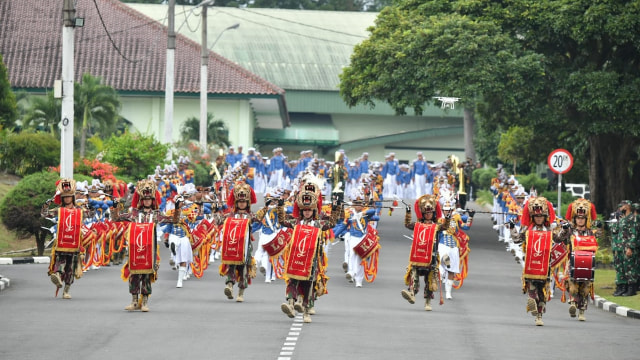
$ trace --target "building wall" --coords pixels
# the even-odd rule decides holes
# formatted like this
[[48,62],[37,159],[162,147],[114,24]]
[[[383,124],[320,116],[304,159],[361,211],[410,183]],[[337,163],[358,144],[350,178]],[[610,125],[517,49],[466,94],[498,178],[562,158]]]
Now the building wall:
[[[253,144],[254,117],[248,100],[208,100],[208,113],[214,114],[214,120],[224,120],[229,130],[229,137],[232,145],[237,146],[241,145],[247,148]],[[165,102],[162,97],[139,96],[121,96],[122,107],[121,115],[134,124],[135,128],[143,134],[154,135],[158,140],[163,141],[165,132],[164,127]],[[173,141],[180,141],[180,129],[184,121],[191,117],[200,117],[200,101],[198,97],[188,98],[175,97],[174,102],[174,110],[172,132]]]

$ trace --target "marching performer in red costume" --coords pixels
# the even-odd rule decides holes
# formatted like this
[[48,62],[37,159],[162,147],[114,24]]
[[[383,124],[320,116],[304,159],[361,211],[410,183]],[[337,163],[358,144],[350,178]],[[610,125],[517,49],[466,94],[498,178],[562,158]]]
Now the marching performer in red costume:
[[295,311],[302,312],[304,323],[310,323],[314,305],[315,298],[326,293],[326,284],[328,277],[324,274],[327,264],[326,256],[324,252],[325,232],[334,227],[340,214],[339,200],[332,204],[331,217],[321,216],[322,202],[321,186],[316,182],[307,178],[303,182],[297,195],[293,210],[293,218],[287,219],[283,206],[278,206],[278,221],[282,226],[294,229],[285,263],[284,277],[287,282],[286,293],[287,302],[281,304],[281,310],[290,318],[295,317]]
[[[41,211],[41,215],[48,218],[53,217],[57,218],[56,238],[52,249],[50,265],[48,270],[48,274],[52,282],[56,287],[56,297],[58,293],[58,290],[64,286],[63,293],[63,299],[72,299],[69,290],[75,279],[82,277],[82,260],[80,257],[84,252],[82,241],[83,236],[82,232],[83,218],[86,214],[82,207],[76,206],[75,201],[76,182],[72,179],[61,179],[56,182],[56,192],[55,196],[44,204]],[[60,207],[56,209],[49,209],[49,206],[52,201]]]
[[256,263],[252,255],[253,251],[252,246],[251,223],[261,221],[250,211],[250,205],[256,203],[257,199],[253,189],[243,181],[237,181],[227,199],[227,205],[230,211],[225,214],[216,213],[214,219],[218,226],[221,226],[222,236],[222,263],[219,268],[221,276],[226,276],[224,292],[228,299],[233,299],[233,286],[237,281],[238,289],[237,302],[243,302],[245,290],[256,275]]
[[156,228],[158,223],[166,223],[174,220],[170,217],[164,216],[158,209],[161,199],[160,193],[157,189],[156,183],[152,180],[141,180],[137,184],[132,200],[130,212],[120,214],[122,203],[116,204],[112,218],[116,221],[125,221],[129,224],[121,223],[121,232],[124,237],[121,241],[127,242],[129,258],[121,270],[121,278],[129,283],[129,291],[132,296],[132,302],[124,308],[128,311],[140,310],[144,312],[149,312],[148,299],[152,292],[152,283],[156,280],[160,261],[156,236]]
[[509,223],[512,238],[515,244],[521,243],[525,257],[525,263],[523,271],[523,293],[528,294],[526,311],[531,312],[535,319],[535,326],[543,326],[542,315],[546,310],[546,303],[550,295],[550,284],[551,268],[550,263],[552,243],[562,241],[562,234],[557,234],[552,231],[555,227],[555,213],[552,205],[545,197],[532,197],[525,203],[521,220],[522,225],[520,231],[516,230],[514,222]]
[[567,279],[570,296],[570,303],[569,312],[571,317],[576,317],[576,310],[578,310],[578,321],[585,321],[586,319],[584,314],[587,309],[589,297],[593,295],[593,282],[595,259],[595,255],[598,245],[595,237],[600,235],[600,231],[596,230],[594,224],[597,216],[595,206],[588,200],[581,198],[576,200],[568,207],[565,219],[571,222],[571,231],[566,241],[571,259],[567,264],[564,278]]
[[[407,205],[405,219],[405,227],[414,231],[413,238],[409,260],[409,264],[405,278],[405,284],[409,286],[407,290],[401,290],[402,297],[412,304],[415,304],[415,294],[418,293],[420,285],[420,276],[424,276],[424,294],[425,302],[424,311],[432,311],[431,302],[434,292],[438,289],[439,273],[439,259],[437,251],[438,245],[437,236],[442,227],[436,222],[441,216],[441,210],[436,195],[424,195],[415,200],[414,207],[417,218],[417,222],[412,222],[411,212],[411,208]],[[441,292],[441,305],[443,301]]]

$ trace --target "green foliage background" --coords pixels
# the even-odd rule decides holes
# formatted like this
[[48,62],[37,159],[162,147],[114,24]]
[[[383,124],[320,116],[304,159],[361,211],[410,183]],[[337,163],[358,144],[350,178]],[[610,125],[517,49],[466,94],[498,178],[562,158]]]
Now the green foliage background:
[[104,145],[104,156],[103,160],[119,167],[118,174],[133,179],[139,180],[147,177],[148,175],[153,174],[158,162],[165,158],[168,150],[168,146],[161,143],[152,136],[143,135],[138,133],[125,132],[124,134],[117,136],[113,135]]
[[49,133],[26,131],[19,133],[5,133],[0,138],[0,168],[9,173],[22,176],[45,170],[50,167],[55,167],[59,165],[60,157],[60,142]]

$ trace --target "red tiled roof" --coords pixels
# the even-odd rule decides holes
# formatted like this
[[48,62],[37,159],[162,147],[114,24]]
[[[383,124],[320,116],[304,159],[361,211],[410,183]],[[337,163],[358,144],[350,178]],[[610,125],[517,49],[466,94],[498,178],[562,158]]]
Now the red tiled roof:
[[[82,74],[87,73],[102,77],[104,83],[120,91],[165,92],[167,28],[158,22],[139,13],[117,0],[95,0],[105,24],[114,42],[124,57],[135,61],[128,61],[120,55],[109,40],[101,22],[93,1],[77,1],[76,16],[85,18],[85,26],[75,30],[75,80],[80,81]],[[0,52],[8,69],[10,84],[15,88],[52,88],[55,79],[61,79],[62,55],[62,1],[22,0],[1,0],[0,5]],[[208,83],[209,93],[225,94],[284,95],[283,90],[232,62],[210,51],[208,67]],[[174,92],[179,93],[199,93],[201,60],[200,45],[180,35],[176,35]]]

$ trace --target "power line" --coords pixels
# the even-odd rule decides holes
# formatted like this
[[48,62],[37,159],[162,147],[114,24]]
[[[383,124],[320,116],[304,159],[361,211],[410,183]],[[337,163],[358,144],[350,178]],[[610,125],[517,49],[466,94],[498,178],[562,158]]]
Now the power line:
[[[194,10],[195,10],[195,8],[191,8],[191,9],[186,16],[185,19],[181,25],[178,29],[178,33],[182,26],[186,24],[188,29],[192,32],[196,32],[198,30],[201,23],[199,20],[198,23],[195,29],[191,29],[190,25],[189,24],[188,19],[192,14],[198,17],[200,16],[201,12],[196,14]],[[185,6],[183,3],[182,7],[183,9],[183,13],[187,12],[187,10],[185,10]]]
[[120,50],[113,40],[105,24],[100,11],[97,4],[96,0],[93,0],[98,16],[105,31],[109,40],[114,48],[121,57],[125,60],[130,62],[135,63],[142,61],[144,58],[136,60],[132,60],[125,56]]
[[337,41],[319,37],[303,34],[296,32],[279,28],[256,21],[249,20],[243,17],[237,16],[233,14],[220,10],[217,12],[223,13],[232,17],[268,28],[287,33],[294,35],[312,39],[331,43],[348,46],[353,47],[354,44]]
[[352,34],[348,33],[325,28],[317,26],[299,22],[294,21],[287,19],[274,16],[260,13],[260,12],[251,11],[250,9],[246,8],[242,11],[246,11],[256,15],[258,15],[275,19],[294,24],[296,24],[312,28],[344,35],[361,38],[364,39],[369,38],[365,36]]

